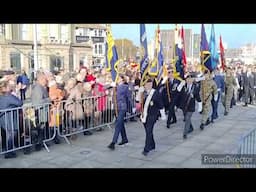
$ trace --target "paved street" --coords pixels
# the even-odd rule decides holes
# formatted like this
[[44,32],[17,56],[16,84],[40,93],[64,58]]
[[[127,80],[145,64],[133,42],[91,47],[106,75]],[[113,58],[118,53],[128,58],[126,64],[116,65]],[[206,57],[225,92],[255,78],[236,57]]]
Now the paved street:
[[154,133],[156,144],[156,150],[149,153],[147,157],[143,156],[141,153],[143,149],[145,140],[145,132],[141,122],[130,122],[126,124],[127,133],[129,142],[126,146],[116,146],[116,150],[110,151],[107,147],[112,138],[113,130],[107,128],[100,132],[96,132],[91,136],[79,135],[77,139],[72,141],[71,145],[67,144],[62,139],[62,144],[56,145],[51,143],[49,147],[50,151],[49,153],[45,150],[34,152],[28,156],[19,151],[17,159],[4,159],[2,155],[0,158],[0,167],[3,168],[210,168],[214,167],[223,168],[229,168],[236,167],[236,165],[201,165],[201,154],[208,153],[215,153],[219,154],[226,153],[236,153],[239,140],[243,134],[256,127],[256,106],[243,107],[241,106],[235,106],[230,112],[227,117],[223,117],[223,111],[218,115],[221,117],[212,124],[208,125],[202,132],[199,128],[200,122],[200,116],[196,111],[192,118],[195,131],[191,133],[185,141],[182,137],[184,124],[181,110],[177,111],[178,122],[169,129],[166,128],[166,122],[158,121],[155,126]]

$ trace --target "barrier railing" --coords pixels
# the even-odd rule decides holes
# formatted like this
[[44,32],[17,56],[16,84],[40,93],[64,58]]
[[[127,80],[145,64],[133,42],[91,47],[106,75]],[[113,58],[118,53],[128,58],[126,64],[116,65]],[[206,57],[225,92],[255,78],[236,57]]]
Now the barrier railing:
[[50,129],[48,125],[50,104],[48,102],[47,104],[30,106],[26,105],[26,106],[4,110],[0,110],[0,154],[5,154],[13,152],[19,150],[24,149],[24,153],[30,152],[31,147],[35,145],[37,151],[41,148],[43,144],[45,148],[49,152],[46,142],[53,140],[56,134],[54,129]]
[[[242,155],[255,155],[256,157],[256,129],[254,129],[252,130],[241,138],[239,144],[239,148],[238,152],[239,156]],[[241,168],[256,168],[256,164],[252,164],[254,163],[250,164],[238,164],[238,167]]]
[[61,101],[57,113],[57,119],[60,119],[55,124],[57,128],[59,136],[64,138],[69,145],[70,143],[67,137],[81,133],[86,133],[87,131],[94,130],[98,128],[107,127],[111,128],[109,124],[112,124],[114,120],[114,113],[112,101],[111,97],[107,95],[97,96],[83,98],[78,100],[68,101]]
[[133,91],[131,95],[131,101],[133,102],[129,102],[128,100],[127,106],[127,110],[126,114],[125,119],[130,119],[136,117],[140,115],[140,112],[137,106],[138,102],[136,100],[136,94],[138,94],[138,92],[137,91]]
[[[113,98],[112,97],[112,91],[110,90],[108,95],[87,97],[79,100],[72,100],[70,101],[66,100],[58,102],[48,103],[41,105],[32,105],[28,103],[22,107],[3,110],[0,110],[0,154],[4,154],[22,149],[26,152],[30,151],[32,146],[35,146],[36,150],[43,146],[49,153],[49,149],[46,143],[53,140],[58,136],[64,138],[66,142],[70,144],[68,137],[81,133],[85,133],[91,130],[100,129],[107,127],[111,129],[111,125],[115,119]],[[134,111],[136,104],[135,93],[132,96],[132,103],[128,103],[128,111],[125,118],[125,120],[139,115],[139,110]]]

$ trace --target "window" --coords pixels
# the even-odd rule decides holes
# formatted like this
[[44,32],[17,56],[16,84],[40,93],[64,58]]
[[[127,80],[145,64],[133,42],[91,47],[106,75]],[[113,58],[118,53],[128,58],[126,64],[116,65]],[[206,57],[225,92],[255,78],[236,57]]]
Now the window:
[[0,24],[0,35],[5,35],[5,24]]
[[101,38],[102,34],[102,30],[99,30],[99,35]]
[[29,40],[28,37],[28,24],[22,24],[21,27],[21,40]]
[[62,67],[63,69],[64,63],[64,57],[60,57],[55,55],[51,55],[50,58],[50,70],[53,71],[59,71]]
[[61,27],[61,40],[63,41],[68,40],[68,25],[66,24],[62,24]]
[[97,44],[95,44],[95,48],[94,53],[97,54]]
[[75,35],[78,36],[82,36],[82,29],[81,28],[77,28],[75,31]]
[[49,24],[49,34],[51,38],[53,38],[57,39],[58,38],[58,34],[57,25],[55,24]]
[[89,32],[87,28],[84,28],[83,31],[84,33],[83,34],[84,36],[88,36],[89,34]]
[[100,43],[99,48],[99,54],[103,54],[102,45]]
[[97,36],[97,30],[95,28],[95,36]]
[[20,53],[16,52],[11,52],[10,55],[10,60],[11,68],[15,70],[21,70],[21,58]]
[[74,35],[79,36],[88,36],[89,34],[89,30],[86,28],[77,28],[75,32],[77,33]]

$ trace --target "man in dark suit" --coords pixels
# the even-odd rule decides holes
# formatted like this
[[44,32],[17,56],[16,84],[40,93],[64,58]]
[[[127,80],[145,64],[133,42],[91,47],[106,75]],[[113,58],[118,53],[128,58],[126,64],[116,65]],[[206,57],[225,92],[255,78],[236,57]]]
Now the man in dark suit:
[[188,75],[186,78],[186,84],[184,81],[180,83],[180,84],[177,89],[178,91],[181,90],[181,101],[180,106],[185,116],[185,125],[183,134],[183,138],[185,139],[187,138],[187,134],[192,132],[193,131],[193,127],[191,122],[191,118],[194,111],[195,113],[195,101],[199,102],[199,103],[198,111],[201,112],[202,110],[202,104],[199,92],[200,91],[200,87],[194,80],[195,76],[191,75]]
[[146,138],[144,150],[143,150],[142,154],[146,156],[149,152],[150,151],[155,149],[155,143],[153,135],[153,127],[159,116],[159,110],[161,115],[161,119],[164,120],[166,119],[163,102],[161,97],[159,91],[152,88],[153,84],[152,79],[148,79],[146,83],[145,84],[145,88],[144,90],[141,86],[140,93],[145,94],[143,95],[144,99],[143,112],[142,110],[141,120],[144,126],[146,134]]
[[252,97],[253,99],[254,87],[254,77],[252,73],[251,68],[247,68],[247,72],[245,73],[243,73],[242,84],[244,92],[245,104],[244,106],[248,106],[247,105],[250,97],[251,101],[250,99],[250,104],[253,104]]
[[177,87],[179,84],[179,80],[175,79],[174,79],[173,75],[173,71],[172,70],[168,72],[169,91],[170,97],[169,111],[167,121],[167,128],[170,128],[170,124],[176,123],[177,122],[175,112],[175,106],[178,106],[178,97],[179,93],[177,91]]
[[[116,120],[115,125],[115,129],[112,141],[108,146],[111,150],[114,150],[115,148],[115,144],[116,144],[118,140],[119,134],[121,134],[122,140],[118,145],[123,145],[127,143],[128,143],[128,139],[126,133],[124,122],[124,118],[128,108],[128,103],[126,102],[130,102],[131,104],[131,99],[129,96],[129,90],[128,86],[125,82],[125,78],[124,76],[120,76],[120,80],[119,84],[116,89],[116,98],[113,98],[114,102],[115,108],[117,108]],[[116,86],[114,82],[112,85],[113,87]]]
[[221,97],[222,93],[225,93],[225,86],[224,79],[223,75],[220,74],[220,70],[217,68],[214,72],[213,80],[214,80],[217,86],[218,93],[218,97],[216,102],[214,99],[214,95],[212,98],[211,102],[212,106],[212,111],[211,120],[212,124],[215,118],[216,120],[218,117],[218,104]]

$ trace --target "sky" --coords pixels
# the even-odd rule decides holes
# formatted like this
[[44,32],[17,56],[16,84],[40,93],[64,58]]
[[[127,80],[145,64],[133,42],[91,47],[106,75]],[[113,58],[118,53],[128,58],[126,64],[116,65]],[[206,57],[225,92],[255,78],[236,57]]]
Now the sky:
[[[227,46],[227,48],[238,48],[248,43],[256,43],[256,24],[214,24],[216,41],[219,42],[219,36],[222,35],[222,40]],[[114,39],[126,38],[133,41],[133,42],[137,47],[139,44],[139,24],[112,24],[112,31]],[[157,27],[157,24],[146,24],[147,41],[151,40],[154,36],[154,32]],[[201,24],[182,24],[185,29],[192,29],[192,32],[200,34],[201,32]],[[172,24],[160,24],[160,29],[174,29],[176,25]],[[205,24],[205,28],[208,41],[209,41],[211,32],[211,24]]]

